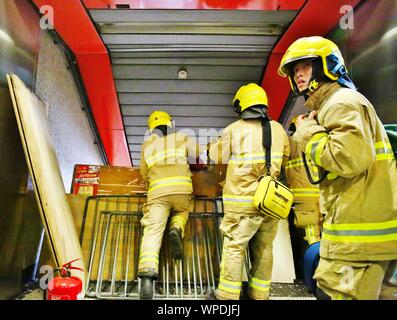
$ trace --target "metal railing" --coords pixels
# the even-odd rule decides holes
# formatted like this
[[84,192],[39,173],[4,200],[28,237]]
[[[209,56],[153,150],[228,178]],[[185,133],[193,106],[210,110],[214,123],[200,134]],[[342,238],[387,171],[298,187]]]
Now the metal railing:
[[[81,230],[80,239],[88,268],[86,288],[86,296],[90,298],[105,299],[139,299],[140,280],[137,276],[137,271],[142,230],[140,223],[143,205],[147,199],[143,196],[98,196],[88,198],[86,203]],[[219,277],[219,268],[221,259],[222,239],[219,229],[220,220],[223,214],[222,202],[220,198],[193,197],[194,205],[185,229],[185,235],[183,241],[184,252],[183,259],[176,261],[171,258],[167,238],[165,235],[160,252],[159,279],[154,282],[154,299],[203,299],[209,291],[214,290]],[[163,234],[168,235],[167,228]]]

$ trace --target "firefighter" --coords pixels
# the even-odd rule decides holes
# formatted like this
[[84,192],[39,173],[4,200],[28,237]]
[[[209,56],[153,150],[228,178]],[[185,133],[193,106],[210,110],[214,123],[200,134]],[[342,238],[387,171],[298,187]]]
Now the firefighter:
[[308,117],[299,116],[296,122],[297,130],[293,137],[309,163],[318,167],[319,173],[321,202],[327,212],[323,225],[320,252],[320,261],[314,277],[317,281],[319,298],[346,299],[377,299],[385,271],[390,261],[397,259],[397,167],[389,140],[372,104],[361,94],[356,91],[356,87],[348,76],[344,60],[337,46],[331,40],[315,36],[296,40],[285,53],[279,67],[279,75],[288,77],[294,92],[305,96],[306,100],[305,106],[312,111]]
[[143,230],[138,269],[138,275],[141,279],[140,299],[149,299],[153,298],[153,281],[158,277],[159,255],[164,231],[171,212],[171,216],[168,237],[171,255],[176,260],[181,259],[183,251],[182,242],[185,226],[189,216],[192,191],[192,174],[188,163],[188,159],[196,159],[199,154],[199,148],[191,138],[179,132],[175,132],[173,122],[169,114],[163,111],[154,111],[148,119],[148,126],[151,134],[142,146],[140,169],[141,176],[148,182],[147,203],[144,208],[144,213],[141,223]]
[[277,178],[289,155],[288,135],[279,123],[268,118],[268,101],[266,93],[263,88],[254,83],[250,83],[239,88],[233,100],[235,111],[241,118],[224,129],[220,138],[209,145],[209,157],[212,162],[228,164],[225,184],[223,190],[224,215],[220,228],[224,236],[219,283],[215,294],[217,299],[228,299],[239,300],[241,292],[243,265],[249,242],[252,255],[252,267],[249,271],[249,279],[248,290],[242,294],[256,300],[268,299],[269,295],[272,272],[272,248],[278,225],[278,220],[268,217],[262,217],[253,205],[253,196],[256,190],[260,177],[266,174],[265,155],[262,140],[262,121],[270,121],[272,142],[271,149],[271,176]]
[[[308,247],[313,244],[320,241],[321,217],[319,201],[319,186],[311,184],[307,177],[303,162],[301,153],[296,142],[292,138],[296,130],[295,122],[298,116],[294,116],[288,128],[290,148],[290,156],[285,169],[286,177],[290,188],[294,195],[294,204],[293,209],[294,215],[290,217],[294,219],[291,225],[295,225],[294,234],[296,235],[295,257],[298,272],[302,270],[303,258]],[[315,167],[310,169],[316,178],[316,173]]]

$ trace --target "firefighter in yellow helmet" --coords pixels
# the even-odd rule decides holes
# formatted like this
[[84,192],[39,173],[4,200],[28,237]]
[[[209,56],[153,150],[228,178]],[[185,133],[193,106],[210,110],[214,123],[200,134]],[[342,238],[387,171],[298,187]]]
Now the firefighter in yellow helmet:
[[147,203],[144,209],[144,214],[140,224],[144,227],[140,251],[138,275],[141,279],[140,299],[149,299],[153,298],[153,281],[158,277],[159,255],[163,235],[169,216],[171,215],[168,237],[171,255],[176,260],[181,259],[183,251],[182,242],[185,226],[189,217],[192,189],[192,174],[187,160],[199,158],[199,146],[189,137],[179,132],[175,132],[173,122],[169,114],[163,111],[153,111],[148,120],[148,126],[151,134],[142,146],[140,172],[142,176],[148,183]]
[[278,220],[268,217],[261,216],[253,204],[253,196],[256,190],[260,177],[266,174],[265,157],[264,148],[262,142],[263,133],[262,128],[262,121],[270,121],[272,142],[271,149],[271,176],[277,178],[289,155],[288,135],[279,123],[270,119],[268,115],[268,99],[263,88],[254,83],[250,83],[239,88],[233,100],[235,111],[241,118],[224,129],[219,140],[210,144],[209,149],[209,157],[213,162],[218,163],[228,164],[226,178],[223,193],[224,215],[220,228],[224,236],[223,249],[220,270],[220,277],[216,295],[216,299],[230,299],[239,300],[241,291],[243,267],[246,251],[250,242],[252,265],[249,275],[248,291],[242,294],[248,294],[248,298],[260,300],[268,299],[272,273],[272,247],[278,225]]
[[[307,177],[302,158],[302,153],[293,137],[296,130],[295,122],[298,116],[292,118],[288,129],[290,148],[290,156],[285,168],[285,172],[289,187],[294,195],[294,202],[293,209],[294,215],[289,218],[293,218],[293,224],[295,228],[291,227],[295,236],[294,246],[294,259],[296,262],[296,267],[297,274],[303,277],[302,270],[303,266],[303,259],[308,248],[312,245],[320,241],[321,217],[319,199],[319,186],[311,184]],[[316,167],[310,169],[316,178]]]
[[319,265],[314,276],[317,282],[319,297],[338,299],[377,299],[385,271],[390,261],[397,259],[397,168],[390,142],[373,106],[363,95],[358,92],[348,76],[343,58],[337,46],[330,40],[318,36],[298,39],[288,49],[282,59],[278,73],[289,78],[293,91],[306,97],[305,105],[311,112],[308,117],[299,116],[296,123],[297,130],[293,137],[304,154],[307,161],[319,168],[320,195],[326,214],[322,230]]

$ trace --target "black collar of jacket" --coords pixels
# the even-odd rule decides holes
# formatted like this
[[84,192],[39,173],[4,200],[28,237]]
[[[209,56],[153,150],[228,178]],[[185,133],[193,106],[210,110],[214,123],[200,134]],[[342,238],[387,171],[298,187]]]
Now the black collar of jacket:
[[305,107],[306,107],[310,110],[319,110],[324,101],[328,99],[334,92],[340,88],[341,88],[341,85],[337,82],[323,82],[325,83],[321,83],[317,90],[312,93],[308,98],[305,103]]

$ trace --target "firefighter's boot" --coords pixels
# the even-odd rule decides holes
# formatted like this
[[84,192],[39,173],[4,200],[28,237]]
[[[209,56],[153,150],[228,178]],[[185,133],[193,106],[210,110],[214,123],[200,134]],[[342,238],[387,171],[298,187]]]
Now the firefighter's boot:
[[172,258],[176,260],[178,260],[182,259],[183,250],[182,241],[182,237],[180,229],[176,228],[171,228],[168,235],[169,237],[169,244]]
[[144,300],[153,299],[153,282],[154,278],[152,277],[148,277],[144,276],[146,277],[141,277],[140,297],[140,299]]

